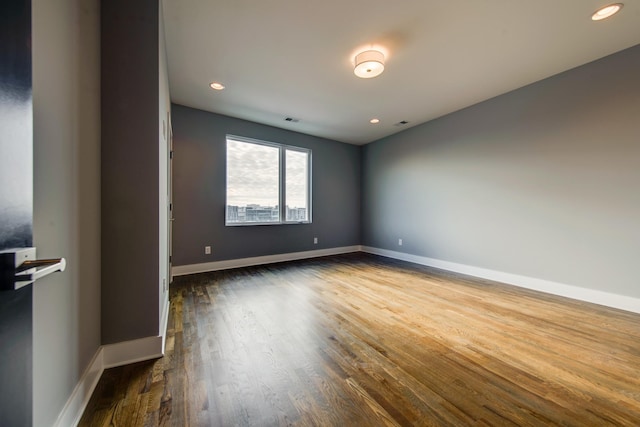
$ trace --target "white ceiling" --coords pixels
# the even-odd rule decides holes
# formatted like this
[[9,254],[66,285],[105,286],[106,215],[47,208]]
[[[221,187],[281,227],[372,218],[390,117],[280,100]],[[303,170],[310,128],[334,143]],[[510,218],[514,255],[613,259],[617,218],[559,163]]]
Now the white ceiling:
[[[640,43],[640,0],[627,0],[621,12],[610,19],[594,23],[589,17],[598,7],[608,4],[606,0],[323,0],[163,0],[171,98],[174,103],[353,144],[364,144],[586,63]],[[385,72],[380,76],[372,79],[359,79],[352,73],[355,53],[373,46],[383,48],[387,53]],[[227,89],[213,92],[208,86],[211,81],[221,81]],[[300,119],[298,123],[285,122],[285,116]],[[375,116],[382,121],[376,125],[368,123]],[[403,119],[410,123],[404,126],[393,126]]]

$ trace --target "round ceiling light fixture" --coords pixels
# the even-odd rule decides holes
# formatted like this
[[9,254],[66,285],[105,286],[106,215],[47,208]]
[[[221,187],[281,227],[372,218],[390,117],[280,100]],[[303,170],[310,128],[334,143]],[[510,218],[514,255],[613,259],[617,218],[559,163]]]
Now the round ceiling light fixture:
[[211,84],[210,82],[210,87],[215,90],[222,90],[226,87],[224,85],[218,82],[212,82]]
[[381,121],[380,120],[376,118],[372,118],[369,122],[372,124],[377,124]]
[[357,77],[364,78],[372,78],[380,75],[384,70],[384,55],[382,52],[375,50],[368,50],[356,55],[354,73]]
[[606,6],[599,9],[592,15],[591,20],[597,21],[605,19],[615,14],[620,11],[623,6],[623,3],[617,3]]

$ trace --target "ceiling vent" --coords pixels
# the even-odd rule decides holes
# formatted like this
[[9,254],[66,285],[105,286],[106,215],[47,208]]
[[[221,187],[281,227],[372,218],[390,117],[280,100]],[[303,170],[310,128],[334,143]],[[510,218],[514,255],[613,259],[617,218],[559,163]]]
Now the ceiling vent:
[[297,123],[301,120],[294,118],[290,117],[286,117],[284,120],[288,122]]
[[404,120],[394,124],[394,126],[403,126],[409,123],[408,121]]

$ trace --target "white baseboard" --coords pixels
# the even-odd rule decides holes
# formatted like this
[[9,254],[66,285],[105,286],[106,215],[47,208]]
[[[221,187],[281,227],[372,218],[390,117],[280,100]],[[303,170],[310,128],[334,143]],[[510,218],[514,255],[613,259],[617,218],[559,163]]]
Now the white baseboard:
[[164,305],[159,332],[159,336],[152,336],[103,346],[99,347],[91,362],[81,377],[55,423],[53,427],[62,427],[77,426],[104,370],[109,368],[162,357],[164,353],[170,303],[167,297]]
[[62,427],[77,426],[97,384],[104,370],[103,366],[102,351],[102,347],[100,347],[87,368],[81,377],[55,423],[53,427]]
[[[640,299],[539,279],[446,261],[367,246],[350,246],[344,247],[250,258],[173,267],[171,274],[175,276],[302,259],[360,251],[490,280],[538,291],[633,312],[640,313]],[[80,379],[54,425],[56,427],[76,426],[79,421],[102,374],[105,369],[160,357],[164,354],[164,349],[169,310],[169,299],[164,304],[159,335],[101,346]]]
[[363,246],[361,251],[419,264],[490,280],[573,299],[606,306],[636,313],[640,313],[640,299],[601,291],[534,278],[451,262],[378,248]]
[[161,357],[163,356],[163,336],[152,336],[144,338],[111,344],[102,346],[103,354],[103,361],[104,369],[120,366]]
[[252,266],[280,262],[334,255],[361,251],[361,246],[349,246],[347,247],[342,247],[289,253],[229,260],[178,266],[173,266],[171,273],[172,277],[191,274],[235,268]]
[[169,312],[170,306],[170,302],[168,297],[169,293],[165,292],[166,297],[164,302],[162,314],[160,320],[160,324],[159,333],[162,339],[161,351],[164,356],[165,351],[166,335],[168,323]]
[[[163,356],[164,333],[162,336],[154,336],[112,344],[99,347],[91,362],[81,377],[55,423],[53,427],[62,427],[77,426],[101,376],[105,369],[157,358]],[[166,332],[166,321],[164,327]]]
[[619,309],[636,313],[640,313],[640,299],[551,281],[452,262],[367,246],[351,246],[344,247],[257,257],[179,266],[172,267],[172,276],[178,276],[220,270],[280,262],[360,251],[379,255],[432,267],[508,284],[520,287]]

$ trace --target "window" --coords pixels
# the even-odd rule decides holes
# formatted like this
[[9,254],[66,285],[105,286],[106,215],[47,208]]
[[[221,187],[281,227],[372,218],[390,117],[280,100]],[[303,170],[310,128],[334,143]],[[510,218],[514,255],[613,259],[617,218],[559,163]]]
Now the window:
[[311,223],[310,183],[311,165],[311,151],[307,149],[227,135],[226,146],[226,225],[246,225],[296,223]]

